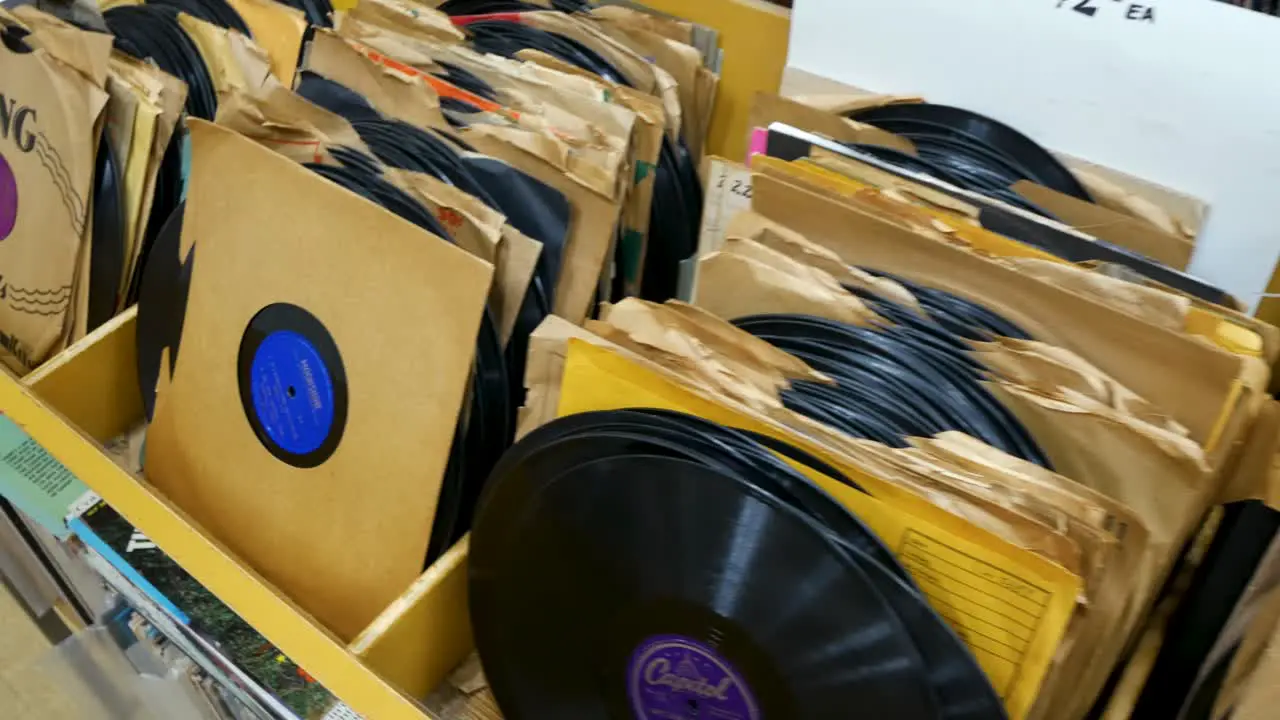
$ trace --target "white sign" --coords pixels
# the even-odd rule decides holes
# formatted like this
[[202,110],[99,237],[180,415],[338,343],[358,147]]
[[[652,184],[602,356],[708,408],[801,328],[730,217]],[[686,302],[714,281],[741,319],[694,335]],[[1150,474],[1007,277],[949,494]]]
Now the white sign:
[[1154,23],[1157,17],[1156,0],[1147,0],[1141,3],[1128,0],[1054,0],[1058,9],[1069,9],[1086,17],[1134,21],[1146,23]]
[[1280,179],[1280,19],[1209,0],[803,0],[793,11],[789,66],[872,91],[923,95],[932,101],[960,106],[997,118],[1025,132],[1045,146],[1171,187],[1209,202],[1213,211],[1199,239],[1191,271],[1253,304],[1264,290],[1280,251],[1276,193]]

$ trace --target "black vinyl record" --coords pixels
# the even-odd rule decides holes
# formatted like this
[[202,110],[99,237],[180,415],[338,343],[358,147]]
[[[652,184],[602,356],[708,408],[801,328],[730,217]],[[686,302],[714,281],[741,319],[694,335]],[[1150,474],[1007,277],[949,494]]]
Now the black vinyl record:
[[[1214,304],[1233,306],[1236,301],[1225,291],[1189,274],[1176,270],[1128,249],[1094,238],[1088,237],[1005,208],[999,204],[978,200],[979,223],[983,228],[1047,252],[1061,259],[1074,263],[1096,262],[1122,265],[1154,281]],[[785,160],[794,160],[806,157],[817,147],[863,162],[869,160],[891,173],[901,173],[902,169],[878,157],[879,153],[868,154],[776,122],[768,131],[768,155]],[[1006,188],[998,192],[986,193],[1005,203],[1022,204],[1024,208],[1042,215],[1046,214],[1043,209],[1034,207]],[[972,197],[946,185],[938,184],[933,188],[950,196],[972,201]]]
[[[561,193],[499,160],[474,154],[454,137],[448,139],[398,121],[386,119],[359,93],[312,71],[302,71],[296,91],[309,100],[348,119],[378,158],[393,167],[426,173],[457,187],[504,214],[513,227],[543,244],[537,270],[549,306],[553,301],[563,248],[567,240],[570,210],[568,202]],[[466,72],[454,67],[454,72]]]
[[24,54],[32,52],[32,48],[25,42],[25,38],[30,34],[29,30],[15,23],[8,23],[0,18],[0,39],[9,51],[18,54]]
[[247,419],[259,440],[273,456],[294,467],[313,468],[323,464],[339,446],[345,428],[349,401],[346,372],[338,346],[321,321],[302,307],[288,303],[275,303],[260,310],[251,320],[242,337],[237,358],[238,381],[241,403]]
[[935,718],[939,712],[923,679],[919,658],[896,616],[856,567],[835,551],[814,524],[762,492],[707,467],[668,458],[636,456],[567,468],[561,475],[528,478],[512,497],[495,496],[492,511],[508,518],[506,531],[475,532],[472,553],[472,596],[478,646],[497,700],[508,718],[699,718],[703,717],[845,719],[854,707],[872,717]]
[[143,244],[137,252],[138,258],[134,274],[129,280],[125,306],[138,303],[141,281],[150,253],[160,234],[175,214],[181,216],[180,208],[185,194],[185,157],[188,146],[185,125],[180,125],[173,134],[162,158],[158,171],[150,210],[144,235],[139,241]]
[[376,120],[381,118],[381,114],[365,97],[341,84],[327,78],[311,70],[304,70],[299,73],[295,91],[304,98],[352,122],[363,120]]
[[[180,256],[184,205],[177,205],[157,233],[140,272],[137,326],[136,335],[138,374],[144,409],[149,420],[154,414],[157,384],[162,374],[171,375],[175,367],[181,339],[195,251],[185,258]],[[167,349],[168,367],[164,366],[163,357]]]
[[1054,156],[1034,141],[1016,130],[993,119],[961,108],[928,103],[907,103],[871,108],[854,112],[851,116],[858,121],[880,126],[885,123],[914,123],[934,128],[941,133],[948,133],[971,147],[984,147],[989,154],[1006,158],[1008,164],[1016,165],[1025,177],[1045,186],[1088,202],[1093,200],[1078,179]]
[[194,17],[221,27],[236,30],[248,37],[253,37],[251,32],[238,12],[224,0],[147,0],[147,4],[169,6]]
[[[379,205],[423,229],[451,243],[452,239],[447,231],[424,205],[403,190],[389,182],[379,174],[369,171],[370,167],[358,162],[337,166],[309,163],[303,165],[313,172]],[[348,152],[339,156],[351,160],[353,155]]]
[[283,3],[303,12],[309,24],[316,27],[332,27],[332,8],[329,0],[282,0]]
[[518,405],[514,403],[511,386],[523,384],[510,381],[506,359],[495,324],[487,310],[478,335],[469,407],[465,409],[455,436],[439,497],[425,564],[427,568],[471,529],[471,520],[477,503],[492,469],[512,441]]
[[[746,434],[684,415],[648,409],[570,415],[538,429],[508,451],[493,473],[472,532],[471,599],[478,649],[496,698],[507,718],[805,718],[848,718],[851,707],[871,718],[1003,718],[1002,704],[970,653],[929,606],[894,557],[855,517]],[[794,461],[809,464],[803,453],[786,452]]]
[[[518,397],[513,390],[523,375],[523,356],[517,370],[510,369],[493,314],[487,310],[480,323],[468,402],[460,416],[441,487],[425,562],[429,566],[470,530],[472,513],[492,467],[512,441]],[[313,172],[377,204],[449,242],[453,239],[426,207],[383,177],[378,161],[350,148],[334,147],[331,153],[342,165],[304,164]],[[340,440],[340,426],[331,444],[327,434],[345,412],[347,397],[334,378],[331,403],[333,412],[327,410],[317,419],[308,415],[306,406],[288,414],[291,418],[301,412],[302,424],[316,426],[313,442],[301,454],[270,437],[269,424],[253,425],[259,437],[276,457],[302,467],[312,467],[323,461]],[[313,360],[341,370],[340,357],[318,321],[314,321],[304,350],[314,349],[318,355]],[[246,394],[245,375],[248,349],[241,347],[242,399],[251,424],[255,423],[254,411],[265,409],[250,406],[255,393]],[[294,402],[287,389],[310,379],[296,376],[294,385],[276,383],[286,394],[274,390],[275,400],[264,405],[268,414],[275,405],[286,408]],[[312,86],[331,89],[342,87],[324,81]],[[388,123],[378,126],[400,129],[396,124]]]
[[87,328],[91,332],[113,316],[119,299],[119,292],[125,265],[126,235],[122,167],[114,147],[104,128],[98,149],[94,179],[93,204],[93,224],[90,268]]
[[164,71],[184,81],[188,86],[186,109],[192,115],[212,122],[216,114],[217,98],[210,72],[198,47],[178,22],[178,9],[161,5],[124,5],[110,8],[103,13],[103,18],[114,37],[113,44],[119,50],[141,60],[151,59]]
[[483,79],[466,69],[448,62],[436,61],[441,70],[433,73],[434,76],[446,81],[458,88],[462,89],[486,100],[497,102],[499,98],[496,90]]
[[568,200],[562,193],[500,160],[478,155],[466,155],[462,159],[465,166],[494,200],[494,207],[505,215],[509,223],[521,232],[542,243],[543,251],[538,261],[537,272],[548,307],[553,307],[564,251],[568,240],[572,209]]
[[691,204],[694,199],[688,191],[682,178],[681,160],[676,143],[664,135],[656,171],[653,202],[650,211],[650,229],[648,245],[641,274],[641,297],[652,302],[664,302],[677,296],[681,262],[696,252],[697,228],[701,208],[700,197],[696,207]]
[[[940,339],[948,329],[962,337],[973,327],[957,319],[954,330],[943,323],[929,330],[913,325],[866,328],[810,316],[777,314],[735,318],[734,324],[807,362],[836,381],[833,385],[798,381],[782,394],[786,406],[855,437],[868,438],[893,447],[907,447],[909,437],[929,437],[944,431],[959,430],[1008,453],[1051,469],[1051,462],[1019,420],[984,386],[983,370],[961,345]],[[962,307],[968,319],[977,310],[957,303],[957,314]],[[983,322],[1002,320],[993,314]],[[1017,328],[1004,321],[1011,331]]]

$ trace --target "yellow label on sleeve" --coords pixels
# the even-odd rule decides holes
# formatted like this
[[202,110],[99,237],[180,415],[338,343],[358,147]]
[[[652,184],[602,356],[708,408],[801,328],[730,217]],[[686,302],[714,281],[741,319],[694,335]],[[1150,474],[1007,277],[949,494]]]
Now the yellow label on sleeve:
[[1082,583],[1080,578],[1055,563],[1014,545],[932,505],[904,489],[874,477],[846,459],[808,439],[689,390],[665,375],[589,342],[570,339],[557,414],[563,416],[586,412],[641,407],[678,411],[783,440],[829,463],[865,489],[864,493],[804,466],[792,464],[846,507],[885,542],[917,582],[931,606],[964,640],[1004,701],[1011,720],[1021,720],[1029,710],[1070,621]]

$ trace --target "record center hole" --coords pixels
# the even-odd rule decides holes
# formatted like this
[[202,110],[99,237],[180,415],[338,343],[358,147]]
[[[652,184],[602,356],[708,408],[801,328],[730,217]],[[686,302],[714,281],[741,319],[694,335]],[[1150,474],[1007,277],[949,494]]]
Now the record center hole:
[[286,391],[288,398],[292,398],[296,397],[296,390],[293,386],[289,386]]

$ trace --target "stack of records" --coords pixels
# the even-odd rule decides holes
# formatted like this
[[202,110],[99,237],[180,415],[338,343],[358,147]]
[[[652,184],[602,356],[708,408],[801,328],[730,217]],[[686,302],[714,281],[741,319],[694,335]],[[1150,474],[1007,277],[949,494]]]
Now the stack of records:
[[[1003,704],[972,655],[897,559],[862,522],[782,458],[817,470],[826,466],[804,453],[687,415],[648,409],[580,414],[551,422],[527,436],[500,462],[476,524],[470,573],[477,644],[496,697],[508,717],[653,718],[838,718],[856,707],[876,716],[903,718],[1004,718]],[[860,491],[852,481],[833,471],[838,480]]]
[[[1118,241],[1087,238],[1064,223],[1119,210],[1091,205],[1096,188],[1013,128],[962,109],[872,97],[853,100],[852,120],[772,98],[752,114],[765,121],[748,174],[750,207],[719,226],[722,236],[699,256],[692,305],[621,300],[580,331],[544,322],[530,360],[553,378],[530,390],[519,441],[499,462],[481,500],[472,539],[471,606],[478,650],[493,696],[507,717],[845,717],[852,706],[884,717],[1084,717],[1123,709],[1137,667],[1146,667],[1152,683],[1135,707],[1147,717],[1205,717],[1236,653],[1231,646],[1272,589],[1274,514],[1258,500],[1230,502],[1189,588],[1177,582],[1184,550],[1230,482],[1267,477],[1265,463],[1240,461],[1241,446],[1272,459],[1276,434],[1246,409],[1263,387],[1251,374],[1280,350],[1280,334],[1239,312],[1223,291],[1180,270],[1184,238],[1152,226],[1141,237],[1167,264]],[[1139,662],[1146,628],[1158,624],[1169,632],[1154,664]]]

